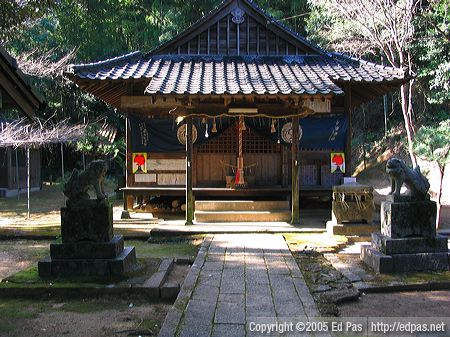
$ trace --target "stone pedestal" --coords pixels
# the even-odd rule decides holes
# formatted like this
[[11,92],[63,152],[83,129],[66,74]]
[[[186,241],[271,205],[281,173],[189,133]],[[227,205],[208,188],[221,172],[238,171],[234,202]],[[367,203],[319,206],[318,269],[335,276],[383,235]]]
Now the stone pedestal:
[[382,227],[380,233],[373,233],[371,245],[361,246],[361,259],[377,273],[389,273],[415,271],[437,270],[449,270],[448,240],[444,237],[436,236],[435,224],[436,210],[436,203],[428,200],[422,201],[414,201],[407,197],[388,197],[388,200],[382,203],[381,212]]
[[113,236],[113,220],[112,207],[108,204],[94,202],[96,203],[89,203],[88,206],[74,206],[61,208],[61,227],[62,243],[70,243],[83,241],[102,242],[110,242]]
[[327,232],[331,235],[370,235],[372,232],[380,230],[378,226],[373,224],[373,213],[374,209],[373,198],[373,187],[354,183],[350,183],[336,186],[333,186],[332,202],[331,221],[328,221],[326,226]]
[[136,264],[136,256],[134,247],[124,247],[123,235],[113,235],[112,207],[109,203],[92,201],[82,206],[71,206],[61,209],[61,225],[62,243],[50,244],[50,258],[38,263],[39,276],[46,277],[74,276],[78,277],[117,278],[123,277],[127,272],[131,271]]
[[394,238],[413,237],[413,236],[424,237],[436,237],[436,229],[435,225],[436,219],[437,207],[435,202],[429,200],[421,201],[415,201],[407,197],[401,199],[398,197],[388,196],[386,201],[381,204],[381,234]]

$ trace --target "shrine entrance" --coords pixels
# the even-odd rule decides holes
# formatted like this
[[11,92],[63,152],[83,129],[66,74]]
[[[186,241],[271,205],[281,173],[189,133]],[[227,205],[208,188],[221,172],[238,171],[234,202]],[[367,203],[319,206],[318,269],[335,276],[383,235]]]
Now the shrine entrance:
[[[214,139],[194,148],[194,166],[195,174],[194,187],[225,187],[233,189],[243,189],[261,187],[288,186],[287,179],[283,179],[282,170],[287,168],[287,154],[288,148],[279,141],[274,141],[263,136],[251,125],[260,123],[260,119],[254,119],[250,122],[245,122],[251,118],[236,117],[228,129]],[[264,124],[272,125],[273,134],[277,133],[275,120]]]
[[[277,133],[277,121],[267,118],[246,118],[242,115],[234,118],[231,124],[224,132],[214,139],[194,148],[194,190],[223,192],[224,188],[230,191],[230,195],[214,197],[210,195],[206,197],[196,196],[194,211],[194,219],[197,223],[238,222],[287,222],[291,220],[289,188],[286,179],[283,179],[283,153],[286,160],[288,147],[280,142],[280,132]],[[267,133],[273,137],[265,137],[260,133],[263,125],[271,126]]]

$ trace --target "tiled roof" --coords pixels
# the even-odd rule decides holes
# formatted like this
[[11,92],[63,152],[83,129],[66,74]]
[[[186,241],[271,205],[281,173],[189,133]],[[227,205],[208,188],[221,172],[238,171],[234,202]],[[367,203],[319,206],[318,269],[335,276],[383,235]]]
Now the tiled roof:
[[217,56],[181,55],[144,55],[138,51],[114,59],[83,65],[70,65],[68,72],[78,79],[105,80],[148,79],[149,83],[144,92],[150,94],[253,94],[343,94],[343,90],[338,86],[340,82],[364,82],[368,83],[385,82],[400,82],[406,78],[403,70],[379,65],[337,54],[323,55],[280,56]]

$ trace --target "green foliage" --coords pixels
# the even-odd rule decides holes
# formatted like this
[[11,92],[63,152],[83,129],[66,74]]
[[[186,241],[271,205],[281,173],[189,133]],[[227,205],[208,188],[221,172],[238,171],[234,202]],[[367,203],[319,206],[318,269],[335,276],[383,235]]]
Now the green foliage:
[[421,10],[421,15],[416,18],[417,37],[413,46],[416,56],[416,62],[418,66],[418,78],[422,80],[425,88],[424,93],[429,103],[434,104],[448,104],[450,97],[450,14],[448,0],[434,0],[428,2],[428,5]]
[[123,167],[124,160],[125,154],[125,143],[123,138],[120,139],[111,143],[101,132],[101,128],[100,124],[96,123],[92,123],[87,126],[86,131],[84,135],[81,139],[76,142],[76,149],[81,152],[91,155],[95,157],[111,157],[117,159],[118,163]]
[[270,15],[275,18],[279,20],[284,24],[295,31],[304,36],[306,33],[305,26],[306,28],[306,21],[309,16],[309,11],[310,9],[307,0],[281,0],[277,1],[269,0],[258,0],[260,1],[255,1],[260,7]]
[[436,126],[422,126],[416,134],[414,142],[414,151],[418,156],[430,161],[435,162],[438,164],[443,173],[445,167],[450,161],[450,119],[441,122]]
[[29,23],[44,16],[57,5],[55,0],[28,0],[24,1],[10,0],[2,0],[0,7],[0,17],[2,18],[0,22],[0,42],[7,41],[14,37],[14,34],[19,30],[21,26]]

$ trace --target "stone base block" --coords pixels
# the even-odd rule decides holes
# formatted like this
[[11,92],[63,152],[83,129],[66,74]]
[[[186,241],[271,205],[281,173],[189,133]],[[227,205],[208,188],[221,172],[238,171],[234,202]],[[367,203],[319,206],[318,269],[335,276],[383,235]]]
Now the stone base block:
[[400,254],[430,253],[444,253],[448,252],[448,238],[439,236],[430,238],[431,237],[423,237],[401,238],[394,239],[383,235],[378,232],[372,234],[372,247],[376,249],[382,253],[387,255]]
[[435,224],[437,207],[435,202],[428,200],[424,201],[398,202],[386,201],[381,204],[381,233],[386,236],[393,238],[418,237],[428,237],[432,238],[436,237],[436,231]]
[[113,223],[112,206],[107,203],[99,203],[101,202],[82,207],[74,206],[61,208],[61,227],[62,243],[71,243],[81,241],[106,242],[111,241],[113,234]]
[[374,208],[372,200],[362,201],[357,203],[356,201],[346,201],[346,206],[344,207],[342,202],[333,200],[332,203],[332,212],[331,210],[332,221],[339,223],[346,222],[363,223],[372,224],[373,218],[373,214]]
[[370,236],[374,232],[379,231],[379,225],[363,223],[356,223],[340,224],[333,221],[328,221],[326,225],[327,233],[331,235],[360,236]]
[[113,259],[55,259],[44,261],[40,261],[38,264],[38,269],[40,277],[89,277],[108,278],[106,279],[123,277],[126,273],[131,272],[136,264],[136,255],[134,247],[126,247],[120,254],[120,255]]
[[449,270],[449,252],[441,253],[425,253],[403,254],[387,255],[380,252],[369,245],[361,246],[361,253],[360,258],[377,273],[392,273],[418,271],[442,271]]
[[50,257],[55,260],[62,259],[113,259],[119,256],[124,248],[124,241],[122,235],[115,235],[110,242],[98,242],[83,241],[71,243],[53,244],[50,245]]
[[180,285],[176,283],[172,283],[168,282],[167,284],[163,285],[160,289],[160,295],[162,299],[171,300],[175,300],[177,297],[180,291]]
[[362,245],[361,250],[360,259],[367,265],[377,273],[393,273],[393,262],[391,256],[385,255],[374,249],[369,245]]
[[123,210],[121,214],[121,219],[131,219],[130,212],[127,210]]

